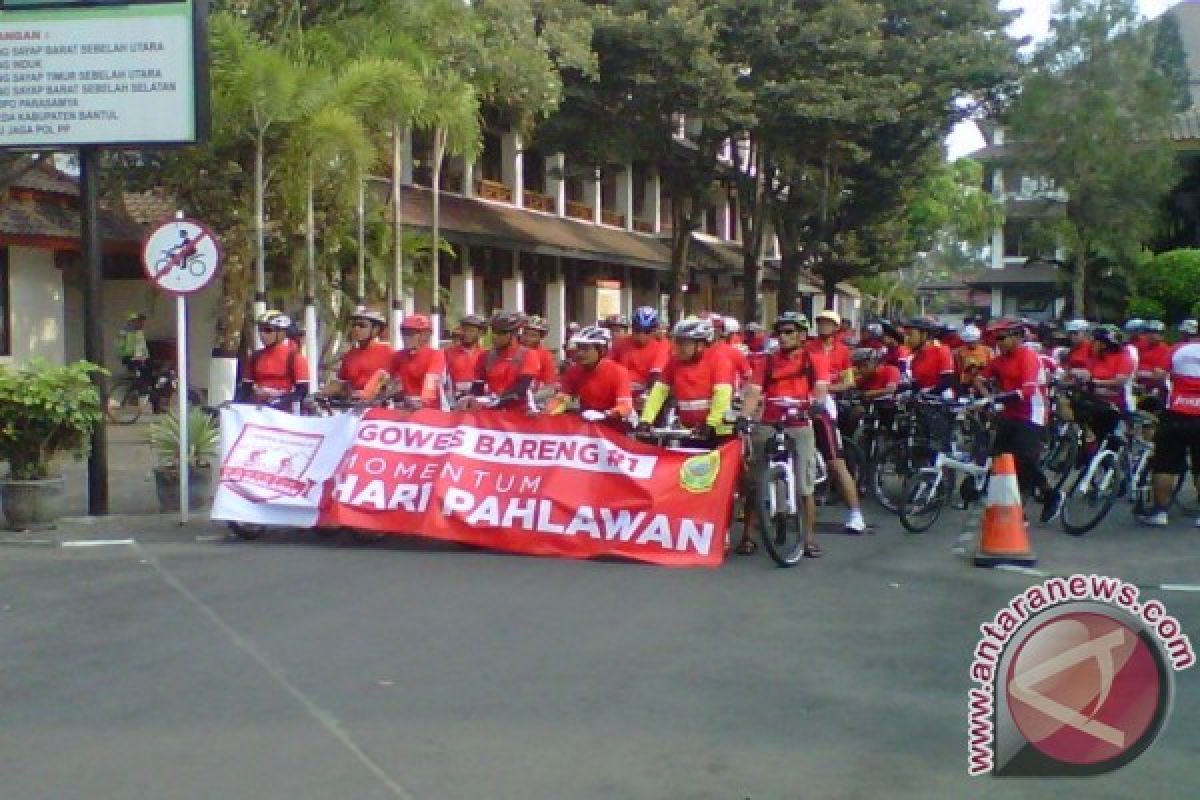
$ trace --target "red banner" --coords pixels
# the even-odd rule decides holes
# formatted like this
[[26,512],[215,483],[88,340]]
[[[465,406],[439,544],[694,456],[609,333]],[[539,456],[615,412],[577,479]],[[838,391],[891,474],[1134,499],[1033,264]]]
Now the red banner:
[[740,444],[732,442],[711,453],[677,453],[642,443],[608,427],[585,422],[573,416],[531,417],[517,413],[461,413],[372,410],[359,422],[354,443],[340,464],[322,505],[319,525],[348,527],[387,533],[413,534],[519,553],[581,558],[616,556],[667,566],[718,566],[722,561],[740,463]]

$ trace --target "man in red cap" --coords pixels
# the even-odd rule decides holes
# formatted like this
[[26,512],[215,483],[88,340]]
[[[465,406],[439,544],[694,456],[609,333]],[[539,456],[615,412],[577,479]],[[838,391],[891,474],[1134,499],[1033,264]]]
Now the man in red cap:
[[407,409],[444,409],[446,405],[443,393],[443,383],[445,372],[445,358],[443,352],[431,346],[432,326],[428,317],[421,314],[413,314],[405,317],[400,326],[405,345],[394,353],[389,370],[396,385],[393,394]]

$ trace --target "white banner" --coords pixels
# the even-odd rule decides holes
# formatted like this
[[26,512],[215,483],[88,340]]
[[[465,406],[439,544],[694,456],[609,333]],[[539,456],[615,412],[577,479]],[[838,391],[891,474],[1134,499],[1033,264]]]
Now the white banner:
[[329,417],[305,417],[256,406],[234,405],[222,410],[220,423],[222,460],[211,515],[213,520],[229,520],[258,524],[303,527],[315,527],[325,481],[331,478],[343,456],[353,443],[359,418],[351,413]]

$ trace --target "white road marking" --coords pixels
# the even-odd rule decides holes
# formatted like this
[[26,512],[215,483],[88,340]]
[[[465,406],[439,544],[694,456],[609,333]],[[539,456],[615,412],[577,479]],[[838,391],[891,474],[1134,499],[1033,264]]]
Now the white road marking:
[[66,547],[82,548],[121,545],[132,545],[135,543],[133,539],[115,539],[111,540],[87,540],[67,541],[61,542],[61,547],[68,548]]

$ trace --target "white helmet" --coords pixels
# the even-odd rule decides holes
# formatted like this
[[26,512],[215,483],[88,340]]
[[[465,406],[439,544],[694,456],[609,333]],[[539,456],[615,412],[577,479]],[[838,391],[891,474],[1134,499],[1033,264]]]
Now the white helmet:
[[1085,319],[1072,319],[1065,323],[1064,328],[1067,333],[1083,333],[1088,331],[1091,327],[1091,323]]
[[981,330],[976,325],[965,325],[960,333],[960,337],[965,344],[973,344],[979,342],[982,336]]
[[375,309],[361,305],[356,307],[350,316],[350,320],[363,319],[375,324],[382,325],[387,325],[387,320],[383,313]]
[[673,329],[670,337],[677,339],[707,342],[712,342],[714,337],[714,329],[712,323],[706,319],[690,317],[677,322]]
[[1041,342],[1036,340],[1025,340],[1025,346],[1036,353],[1040,353],[1043,352],[1043,346]]
[[606,328],[598,326],[587,326],[582,329],[571,337],[569,341],[572,346],[587,345],[602,346],[606,348],[611,347],[612,337],[611,331]]
[[735,318],[731,316],[724,317],[724,330],[726,334],[732,334],[739,333],[741,329],[739,321]]
[[275,330],[286,330],[290,328],[292,324],[290,317],[276,310],[269,310],[260,315],[257,323],[260,327],[269,328]]
[[841,317],[837,312],[831,309],[827,309],[818,312],[815,316],[816,321],[826,320],[831,322],[836,326],[841,326]]

